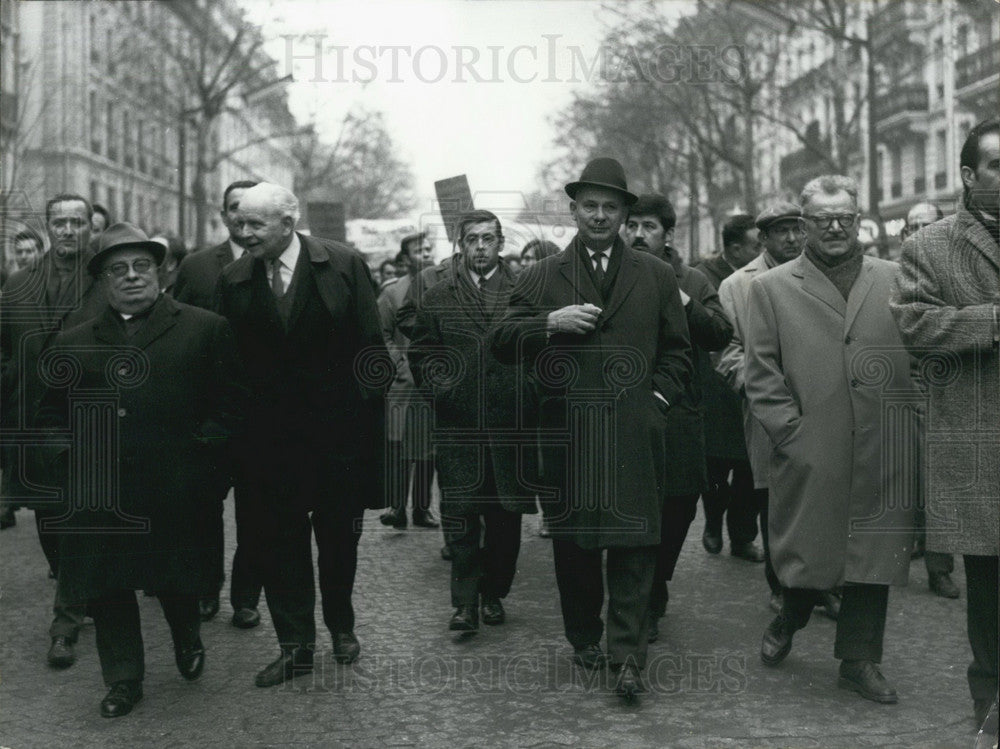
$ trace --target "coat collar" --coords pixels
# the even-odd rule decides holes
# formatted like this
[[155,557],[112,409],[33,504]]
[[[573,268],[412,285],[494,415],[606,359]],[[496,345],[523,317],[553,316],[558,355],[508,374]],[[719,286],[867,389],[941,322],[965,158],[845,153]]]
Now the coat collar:
[[463,262],[455,263],[450,274],[443,282],[452,288],[456,299],[460,301],[459,308],[474,321],[479,328],[486,330],[502,311],[501,306],[505,305],[514,282],[513,272],[501,260],[497,270],[501,290],[480,292],[473,283],[470,273]]
[[605,303],[599,291],[595,286],[588,270],[583,264],[580,254],[586,252],[578,233],[561,254],[559,262],[559,270],[574,288],[582,299],[602,309],[602,317],[607,320],[617,311],[638,279],[638,259],[635,251],[627,248],[620,237],[616,237],[611,248],[612,254],[618,251],[621,255],[621,264],[613,286],[611,298]]
[[802,280],[802,286],[803,290],[825,303],[842,317],[846,317],[847,309],[847,302],[833,284],[803,253],[797,258],[791,262],[791,271],[792,275]]
[[[296,232],[302,247],[301,252],[305,252],[312,264],[329,264],[329,255],[321,243],[310,237]],[[233,263],[230,278],[234,284],[249,283],[252,277],[253,266],[255,258],[248,253]]]
[[109,305],[105,309],[103,314],[95,320],[93,327],[95,338],[111,344],[132,346],[138,348],[145,348],[176,324],[176,317],[180,312],[180,308],[169,295],[161,294],[151,311],[148,319],[130,339],[124,332],[119,313]]
[[981,251],[995,267],[1000,271],[1000,247],[979,220],[964,207],[960,207],[956,215],[956,226],[965,240]]

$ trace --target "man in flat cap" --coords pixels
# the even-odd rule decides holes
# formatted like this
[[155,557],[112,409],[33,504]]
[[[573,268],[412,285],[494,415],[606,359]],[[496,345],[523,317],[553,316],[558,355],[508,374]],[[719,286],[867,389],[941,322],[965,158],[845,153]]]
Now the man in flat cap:
[[539,387],[544,485],[556,492],[557,501],[543,505],[552,534],[555,566],[566,636],[575,649],[574,662],[588,670],[602,667],[603,551],[607,550],[608,607],[607,646],[616,677],[616,692],[630,701],[643,689],[640,674],[648,647],[649,601],[660,538],[661,513],[665,487],[665,428],[670,407],[684,397],[693,372],[686,316],[673,269],[650,254],[628,248],[618,232],[636,196],[628,191],[622,166],[612,158],[597,158],[585,167],[580,180],[565,186],[578,232],[565,250],[528,268],[518,278],[506,317],[493,329],[493,347],[500,361],[522,361],[531,366]]
[[103,678],[110,690],[100,706],[101,715],[111,718],[126,715],[143,696],[144,657],[136,589],[156,592],[171,631],[177,668],[186,680],[198,679],[204,664],[198,601],[210,570],[203,541],[218,487],[229,479],[224,466],[224,445],[238,425],[245,403],[231,328],[222,316],[177,302],[160,292],[158,270],[166,249],[127,222],[107,227],[86,267],[102,286],[108,302],[99,316],[60,334],[39,361],[40,375],[48,385],[36,422],[66,442],[42,449],[40,458],[65,493],[67,510],[57,523],[68,532],[60,534],[60,558],[74,563],[60,565],[59,587],[69,601],[87,604],[94,621]]

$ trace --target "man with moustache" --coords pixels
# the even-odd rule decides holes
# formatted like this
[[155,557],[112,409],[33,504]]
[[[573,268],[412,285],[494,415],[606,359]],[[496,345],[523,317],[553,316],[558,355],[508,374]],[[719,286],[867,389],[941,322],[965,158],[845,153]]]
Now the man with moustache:
[[[61,534],[59,586],[70,601],[88,602],[104,682],[110,690],[99,707],[103,718],[124,717],[143,696],[144,656],[136,589],[155,591],[171,631],[177,668],[184,679],[193,681],[201,675],[205,661],[197,601],[209,569],[202,539],[214,489],[219,483],[221,447],[237,427],[245,404],[231,328],[221,316],[177,302],[160,292],[158,269],[165,255],[164,247],[130,224],[119,223],[106,228],[87,267],[104,288],[108,302],[99,316],[60,334],[40,362],[41,375],[49,384],[36,420],[40,429],[73,429],[71,445],[45,449],[45,463],[66,494],[71,510],[61,521],[68,532]],[[110,427],[102,418],[109,413],[115,421]],[[74,375],[70,383],[65,376],[68,367]]]
[[[910,378],[909,360],[889,310],[889,299],[897,271],[896,264],[864,255],[858,235],[857,183],[844,176],[821,176],[807,183],[800,197],[808,239],[802,255],[755,278],[750,285],[747,314],[745,387],[751,410],[769,437],[769,539],[772,562],[782,586],[782,610],[764,632],[760,656],[765,665],[778,666],[790,652],[794,633],[805,626],[821,591],[843,585],[843,595],[833,655],[841,661],[838,685],[879,703],[895,703],[898,695],[880,671],[889,585],[907,583],[918,466],[909,456],[918,437],[917,392]],[[883,410],[893,396],[906,399],[889,420]]]
[[[798,257],[801,253],[806,236],[800,207],[794,203],[779,201],[765,208],[755,220],[756,229],[764,246],[763,252],[729,276],[720,284],[719,295],[722,306],[734,327],[734,334],[716,364],[717,372],[728,384],[742,405],[743,432],[749,461],[744,465],[733,465],[733,501],[728,507],[727,524],[731,542],[736,534],[753,537],[757,531],[758,515],[764,548],[765,576],[771,592],[770,605],[775,614],[780,611],[780,585],[770,560],[768,535],[767,484],[770,443],[764,430],[749,410],[744,389],[746,352],[747,305],[750,283],[763,273]],[[840,600],[831,593],[824,595],[825,612],[835,617]],[[721,548],[721,516],[719,522],[719,544]],[[706,501],[706,515],[711,504]]]
[[563,252],[538,262],[519,275],[506,317],[493,329],[493,349],[500,361],[528,363],[540,388],[539,427],[544,475],[541,483],[555,492],[556,500],[546,505],[566,637],[574,647],[574,662],[585,669],[598,669],[606,660],[599,644],[604,627],[601,617],[605,587],[602,573],[603,553],[607,549],[608,651],[616,678],[615,692],[631,701],[643,688],[640,672],[648,649],[649,600],[657,559],[666,476],[664,433],[670,408],[683,399],[691,378],[691,353],[685,314],[673,269],[651,255],[628,248],[618,234],[628,209],[638,198],[628,191],[623,168],[614,158],[596,158],[585,167],[579,180],[565,186],[578,233]]
[[385,386],[365,373],[395,370],[385,348],[369,269],[360,254],[344,245],[299,234],[294,229],[299,216],[298,200],[289,190],[267,182],[245,190],[234,224],[235,234],[248,254],[223,269],[218,286],[219,309],[233,327],[252,393],[245,440],[237,449],[238,463],[236,500],[241,534],[256,558],[282,654],[255,676],[257,687],[271,687],[313,670],[315,641],[315,595],[311,538],[316,537],[323,618],[332,636],[334,659],[343,664],[358,659],[361,647],[355,635],[352,596],[365,505],[382,507],[383,401]]
[[453,275],[425,291],[418,313],[410,350],[410,363],[415,381],[433,400],[436,415],[434,433],[442,518],[446,540],[452,552],[451,599],[455,610],[449,622],[449,630],[468,633],[478,632],[481,606],[483,624],[501,625],[507,617],[502,602],[509,592],[514,578],[521,539],[521,513],[535,512],[534,489],[524,485],[534,478],[534,443],[510,442],[525,418],[524,382],[517,366],[499,363],[490,352],[488,330],[505,313],[515,274],[499,258],[505,241],[499,219],[489,211],[468,212],[460,219],[456,230],[463,253]]
[[690,386],[669,412],[665,430],[667,461],[665,467],[665,494],[661,523],[661,535],[650,603],[649,642],[658,639],[658,619],[664,615],[669,597],[668,586],[690,525],[696,513],[698,496],[707,489],[703,392],[707,379],[715,375],[709,356],[710,352],[722,350],[732,336],[732,327],[724,312],[712,285],[700,272],[687,266],[671,243],[677,216],[670,202],[662,195],[642,195],[629,209],[624,238],[631,249],[652,254],[671,266],[676,276],[692,343],[693,373]]
[[[25,444],[18,433],[29,430],[45,388],[38,371],[38,362],[59,331],[95,317],[107,305],[104,289],[86,271],[89,258],[92,211],[90,203],[80,195],[64,193],[55,196],[47,202],[45,211],[50,250],[37,262],[13,274],[4,286],[0,311],[0,350],[2,357],[3,428],[10,435],[4,438],[3,492],[5,501],[34,510],[39,538],[52,576],[58,578],[61,569],[57,521],[67,508],[60,499],[45,495],[30,487],[46,484],[45,477],[32,475],[24,459]],[[53,667],[66,668],[75,662],[74,646],[84,615],[84,606],[68,602],[57,583],[47,662]]]
[[[232,182],[225,189],[220,217],[229,234],[228,238],[218,245],[189,254],[180,262],[171,292],[177,301],[211,310],[215,309],[215,290],[222,268],[246,254],[234,229],[234,222],[243,193],[258,182],[247,180]],[[254,554],[241,546],[239,536],[239,518],[237,518],[237,545],[233,557],[230,590],[230,599],[233,610],[231,621],[233,626],[243,629],[256,627],[260,621],[258,608],[262,585],[260,573],[253,566]],[[229,486],[220,487],[220,494],[209,532],[211,537],[207,541],[215,551],[211,558],[213,569],[210,578],[210,588],[198,603],[202,621],[209,621],[219,612],[220,592],[225,577],[224,540],[224,501],[229,491]]]

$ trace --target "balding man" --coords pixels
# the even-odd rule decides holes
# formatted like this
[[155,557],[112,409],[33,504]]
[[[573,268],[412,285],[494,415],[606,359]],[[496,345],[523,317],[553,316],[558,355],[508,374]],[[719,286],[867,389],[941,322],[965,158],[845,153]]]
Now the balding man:
[[943,215],[941,210],[937,205],[926,202],[922,202],[914,205],[909,211],[906,218],[906,223],[901,233],[901,240],[904,240],[918,231],[922,228],[942,219]]
[[348,664],[359,656],[351,599],[365,501],[383,498],[372,483],[382,472],[374,463],[381,445],[382,389],[366,385],[355,376],[355,368],[367,352],[384,358],[387,371],[391,365],[385,348],[369,270],[360,255],[344,245],[299,234],[293,230],[300,214],[295,195],[275,184],[261,183],[244,192],[232,230],[247,254],[226,267],[219,278],[217,309],[232,323],[254,398],[248,417],[246,443],[238,452],[242,461],[237,478],[237,531],[239,544],[256,554],[267,600],[282,651],[280,657],[257,674],[256,686],[269,687],[312,670],[315,635],[311,534],[316,535],[323,618],[332,635],[334,658]]

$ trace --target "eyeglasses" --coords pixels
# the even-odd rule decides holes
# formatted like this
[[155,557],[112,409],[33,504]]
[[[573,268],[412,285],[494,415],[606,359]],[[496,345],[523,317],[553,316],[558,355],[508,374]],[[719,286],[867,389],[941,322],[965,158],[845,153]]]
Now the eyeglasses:
[[122,278],[128,275],[130,269],[140,276],[150,272],[154,265],[152,260],[144,258],[140,258],[133,261],[130,266],[128,262],[116,262],[109,265],[104,268],[104,274],[110,277]]
[[830,230],[836,221],[840,229],[845,231],[851,228],[857,220],[857,214],[835,214],[833,215],[805,215],[804,218],[814,223],[820,229],[824,231]]
[[472,248],[478,246],[481,241],[484,246],[489,247],[496,243],[499,238],[497,235],[491,233],[479,234],[469,233],[461,240],[464,246]]

